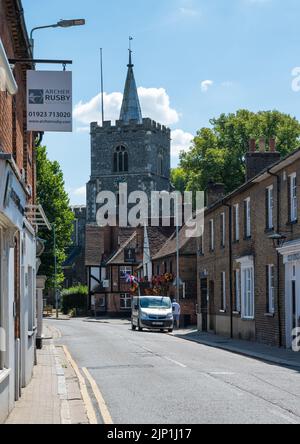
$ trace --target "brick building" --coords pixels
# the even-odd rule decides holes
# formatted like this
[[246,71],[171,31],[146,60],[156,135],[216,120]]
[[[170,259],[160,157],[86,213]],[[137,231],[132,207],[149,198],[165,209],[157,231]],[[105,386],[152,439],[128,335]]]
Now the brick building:
[[37,322],[36,315],[36,277],[38,265],[36,251],[37,240],[35,226],[35,214],[32,207],[35,203],[35,160],[34,135],[26,131],[26,70],[32,68],[31,64],[17,63],[12,67],[7,59],[32,59],[23,13],[21,0],[1,0],[0,5],[0,274],[0,423],[4,421],[22,392],[22,388],[26,386],[31,379],[35,356],[35,349]]
[[205,212],[205,235],[199,240],[198,251],[198,321],[199,329],[237,338],[255,341],[275,346],[291,346],[292,338],[292,328],[299,327],[300,311],[300,232],[298,223],[300,208],[298,204],[299,192],[300,150],[281,160],[274,140],[270,140],[269,151],[265,149],[265,142],[261,138],[257,152],[255,140],[250,142],[250,150],[246,157],[246,183],[227,196],[222,195],[221,185],[211,186],[208,192],[208,206]]

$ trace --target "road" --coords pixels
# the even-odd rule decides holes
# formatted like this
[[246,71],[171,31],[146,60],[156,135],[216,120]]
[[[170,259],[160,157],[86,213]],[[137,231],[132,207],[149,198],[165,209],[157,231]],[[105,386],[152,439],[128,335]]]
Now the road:
[[78,319],[67,321],[46,321],[61,332],[61,338],[56,342],[67,347],[81,371],[85,367],[95,381],[106,404],[114,424],[283,424],[300,424],[300,375],[298,371],[273,365],[190,342],[167,334],[147,332],[132,332],[129,324],[123,321],[113,320],[106,323],[92,323]]

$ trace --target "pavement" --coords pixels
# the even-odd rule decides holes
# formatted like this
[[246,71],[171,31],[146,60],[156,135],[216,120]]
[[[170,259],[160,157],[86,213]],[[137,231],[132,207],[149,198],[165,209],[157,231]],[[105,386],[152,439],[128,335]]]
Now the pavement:
[[82,396],[79,382],[75,372],[67,357],[63,348],[54,345],[54,339],[60,338],[60,333],[52,326],[46,325],[44,333],[44,345],[43,349],[37,352],[38,365],[34,369],[34,373],[31,383],[23,390],[21,399],[17,402],[15,407],[6,422],[7,425],[26,424],[52,424],[89,424],[89,419],[87,415],[87,410]]
[[175,331],[174,336],[183,339],[211,347],[228,351],[229,352],[249,357],[283,366],[295,368],[300,370],[300,353],[296,353],[291,350],[287,350],[283,348],[277,348],[254,342],[242,341],[208,333],[203,333],[193,329],[187,329]]
[[61,334],[55,341],[56,346],[66,346],[76,365],[85,384],[98,423],[113,424],[285,424],[300,424],[300,374],[296,356],[293,360],[284,350],[269,350],[265,355],[265,348],[260,348],[255,359],[250,354],[254,353],[249,344],[234,343],[222,338],[203,336],[194,331],[178,331],[173,335],[150,332],[131,332],[130,322],[122,321],[88,322],[82,319],[58,322],[46,321],[49,326],[53,325],[60,330]]

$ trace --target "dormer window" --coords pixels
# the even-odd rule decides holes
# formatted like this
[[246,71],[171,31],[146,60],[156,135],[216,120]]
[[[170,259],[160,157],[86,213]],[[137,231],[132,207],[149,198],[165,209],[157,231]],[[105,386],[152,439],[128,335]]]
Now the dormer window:
[[128,163],[129,165],[128,158],[128,153],[125,147],[123,146],[118,146],[115,151],[114,156],[114,172],[128,172]]

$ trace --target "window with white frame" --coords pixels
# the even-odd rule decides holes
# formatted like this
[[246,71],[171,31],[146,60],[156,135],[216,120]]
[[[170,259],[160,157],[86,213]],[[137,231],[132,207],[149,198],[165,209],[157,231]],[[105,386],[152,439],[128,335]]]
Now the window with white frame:
[[220,225],[221,243],[221,247],[223,248],[225,247],[226,239],[226,224],[225,213],[222,213],[220,217]]
[[221,274],[221,311],[226,311],[226,274],[227,273],[223,272]]
[[271,186],[267,188],[266,193],[266,201],[267,199],[266,206],[266,223],[267,229],[272,230],[274,227],[274,188],[275,187]]
[[121,310],[131,310],[132,302],[132,298],[130,294],[125,293],[120,295],[120,306]]
[[251,200],[252,199],[248,198],[244,201],[245,220],[245,238],[247,239],[251,237]]
[[214,251],[215,247],[215,240],[214,225],[214,221],[213,219],[209,221],[210,238],[210,251]]
[[243,268],[242,271],[242,319],[254,319],[254,270],[252,266],[248,268]]
[[240,270],[236,270],[235,273],[235,297],[234,310],[236,313],[240,313],[241,311],[241,275]]
[[295,173],[290,176],[290,221],[292,222],[296,222],[298,218],[298,209],[297,190],[297,177],[296,173]]
[[235,242],[238,242],[240,239],[240,221],[239,208],[239,204],[235,204],[237,205],[234,205],[234,228],[235,226],[234,233],[234,238]]
[[267,268],[267,311],[270,315],[275,313],[275,269],[274,265],[268,265]]
[[120,269],[120,278],[123,282],[124,281],[127,279],[128,275],[132,276],[132,267],[130,266],[128,266],[124,265],[126,266],[121,266]]

